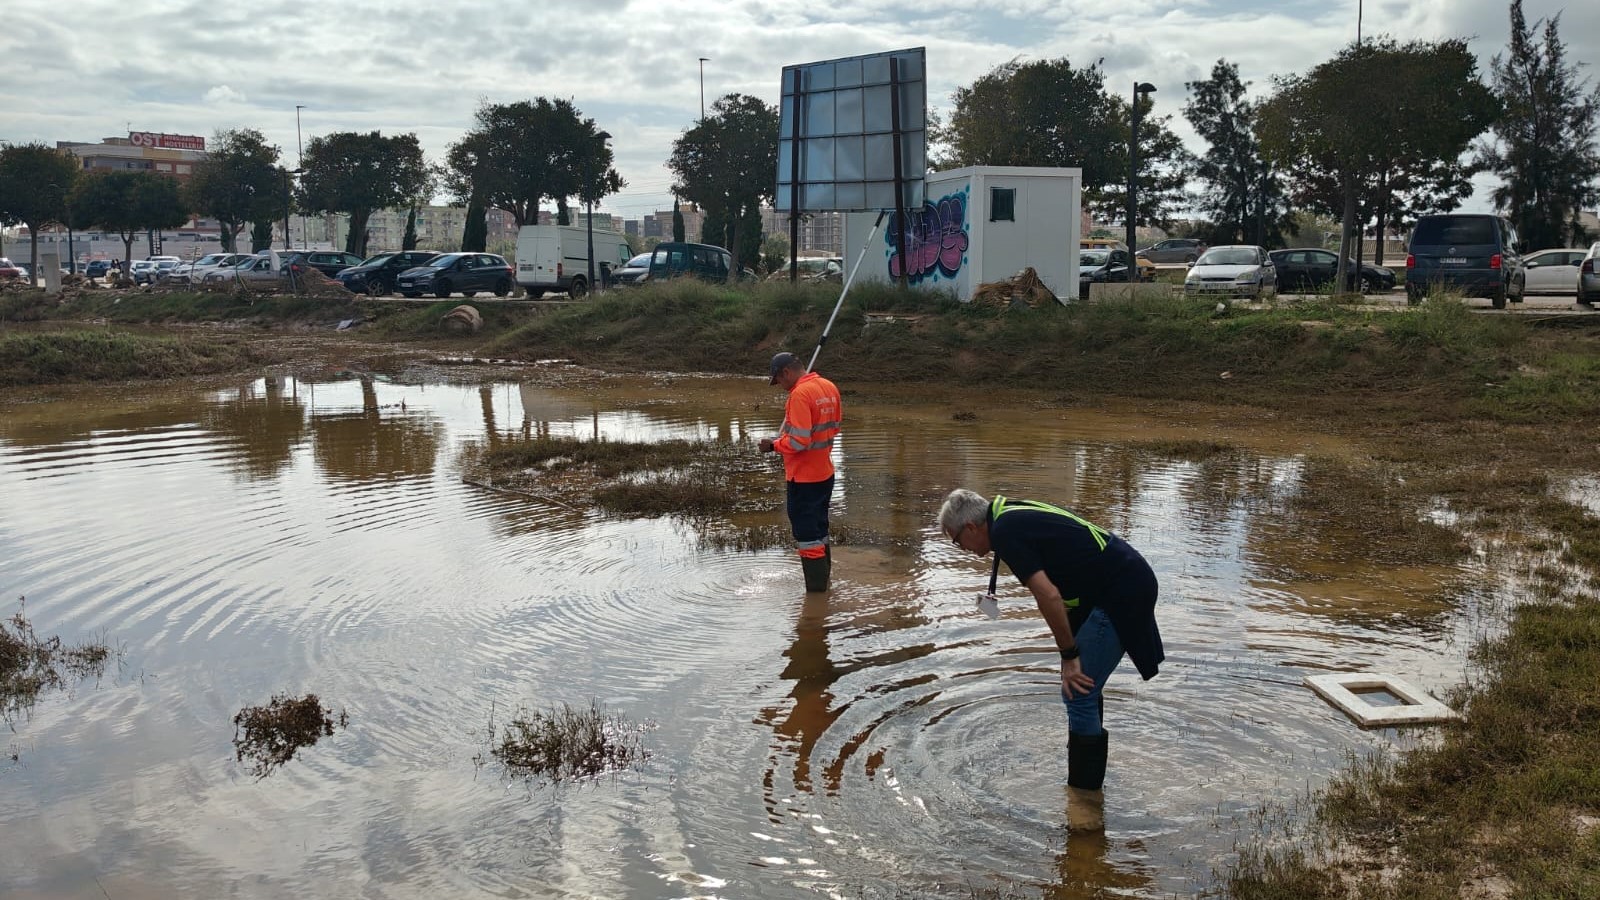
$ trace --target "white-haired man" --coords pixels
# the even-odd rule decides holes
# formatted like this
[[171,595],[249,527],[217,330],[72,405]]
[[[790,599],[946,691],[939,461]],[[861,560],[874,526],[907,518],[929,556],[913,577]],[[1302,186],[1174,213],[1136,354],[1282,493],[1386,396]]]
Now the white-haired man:
[[1126,653],[1146,680],[1155,677],[1165,656],[1154,613],[1158,590],[1157,578],[1144,558],[1123,539],[1067,510],[1036,501],[1020,501],[997,496],[991,501],[969,490],[957,489],[948,494],[937,517],[938,526],[958,546],[982,557],[992,551],[1032,593],[1059,649],[1062,696],[1069,723],[1068,772],[1069,825],[1082,831],[1103,829],[1103,785],[1109,739],[1103,725],[1103,686]]

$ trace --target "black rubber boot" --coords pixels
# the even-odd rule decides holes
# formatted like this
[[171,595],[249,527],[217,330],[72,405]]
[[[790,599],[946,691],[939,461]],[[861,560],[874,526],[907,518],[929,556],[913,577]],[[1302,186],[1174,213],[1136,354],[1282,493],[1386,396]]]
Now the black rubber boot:
[[1067,785],[1086,790],[1100,790],[1103,784],[1108,754],[1108,732],[1102,731],[1099,735],[1089,736],[1073,733],[1069,734]]
[[1104,830],[1104,795],[1102,789],[1106,765],[1108,740],[1106,732],[1093,736],[1069,734],[1067,792],[1069,829],[1081,832],[1098,832]]
[[829,586],[831,564],[826,555],[818,558],[810,558],[802,557],[801,562],[804,575],[806,590],[809,593],[826,592]]

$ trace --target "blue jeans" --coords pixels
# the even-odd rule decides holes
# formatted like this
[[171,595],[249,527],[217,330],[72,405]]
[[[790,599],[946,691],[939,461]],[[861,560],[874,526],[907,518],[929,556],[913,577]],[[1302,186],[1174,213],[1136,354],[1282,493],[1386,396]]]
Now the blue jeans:
[[1124,652],[1119,638],[1111,622],[1102,609],[1097,607],[1088,616],[1074,636],[1080,651],[1080,662],[1083,672],[1094,680],[1094,688],[1087,694],[1078,694],[1069,698],[1064,690],[1061,697],[1067,709],[1069,733],[1090,736],[1100,735],[1103,730],[1103,687],[1122,659]]

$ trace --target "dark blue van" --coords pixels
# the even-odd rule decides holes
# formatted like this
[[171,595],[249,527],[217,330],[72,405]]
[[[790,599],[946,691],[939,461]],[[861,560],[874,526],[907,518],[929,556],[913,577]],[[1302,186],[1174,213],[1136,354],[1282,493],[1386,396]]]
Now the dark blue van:
[[1420,217],[1413,231],[1408,251],[1406,274],[1407,301],[1416,305],[1433,289],[1456,291],[1470,297],[1488,297],[1495,309],[1504,309],[1508,299],[1520,303],[1523,299],[1526,276],[1516,233],[1508,221],[1498,216],[1483,214],[1439,214]]

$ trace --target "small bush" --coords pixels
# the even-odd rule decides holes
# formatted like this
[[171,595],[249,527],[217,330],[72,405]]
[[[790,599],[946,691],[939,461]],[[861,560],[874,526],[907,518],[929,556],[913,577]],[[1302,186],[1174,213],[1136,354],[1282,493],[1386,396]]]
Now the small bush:
[[510,775],[527,778],[542,778],[554,783],[620,772],[640,764],[650,757],[642,742],[643,726],[632,725],[619,715],[605,713],[592,703],[585,711],[565,705],[545,711],[523,711],[509,723],[490,752]]
[[258,779],[263,778],[290,761],[299,750],[314,745],[323,737],[333,735],[336,723],[340,729],[347,725],[348,718],[342,711],[336,722],[330,709],[324,708],[316,694],[309,694],[297,699],[284,694],[274,696],[265,706],[245,707],[234,718],[236,759],[241,762],[250,761],[252,774]]

